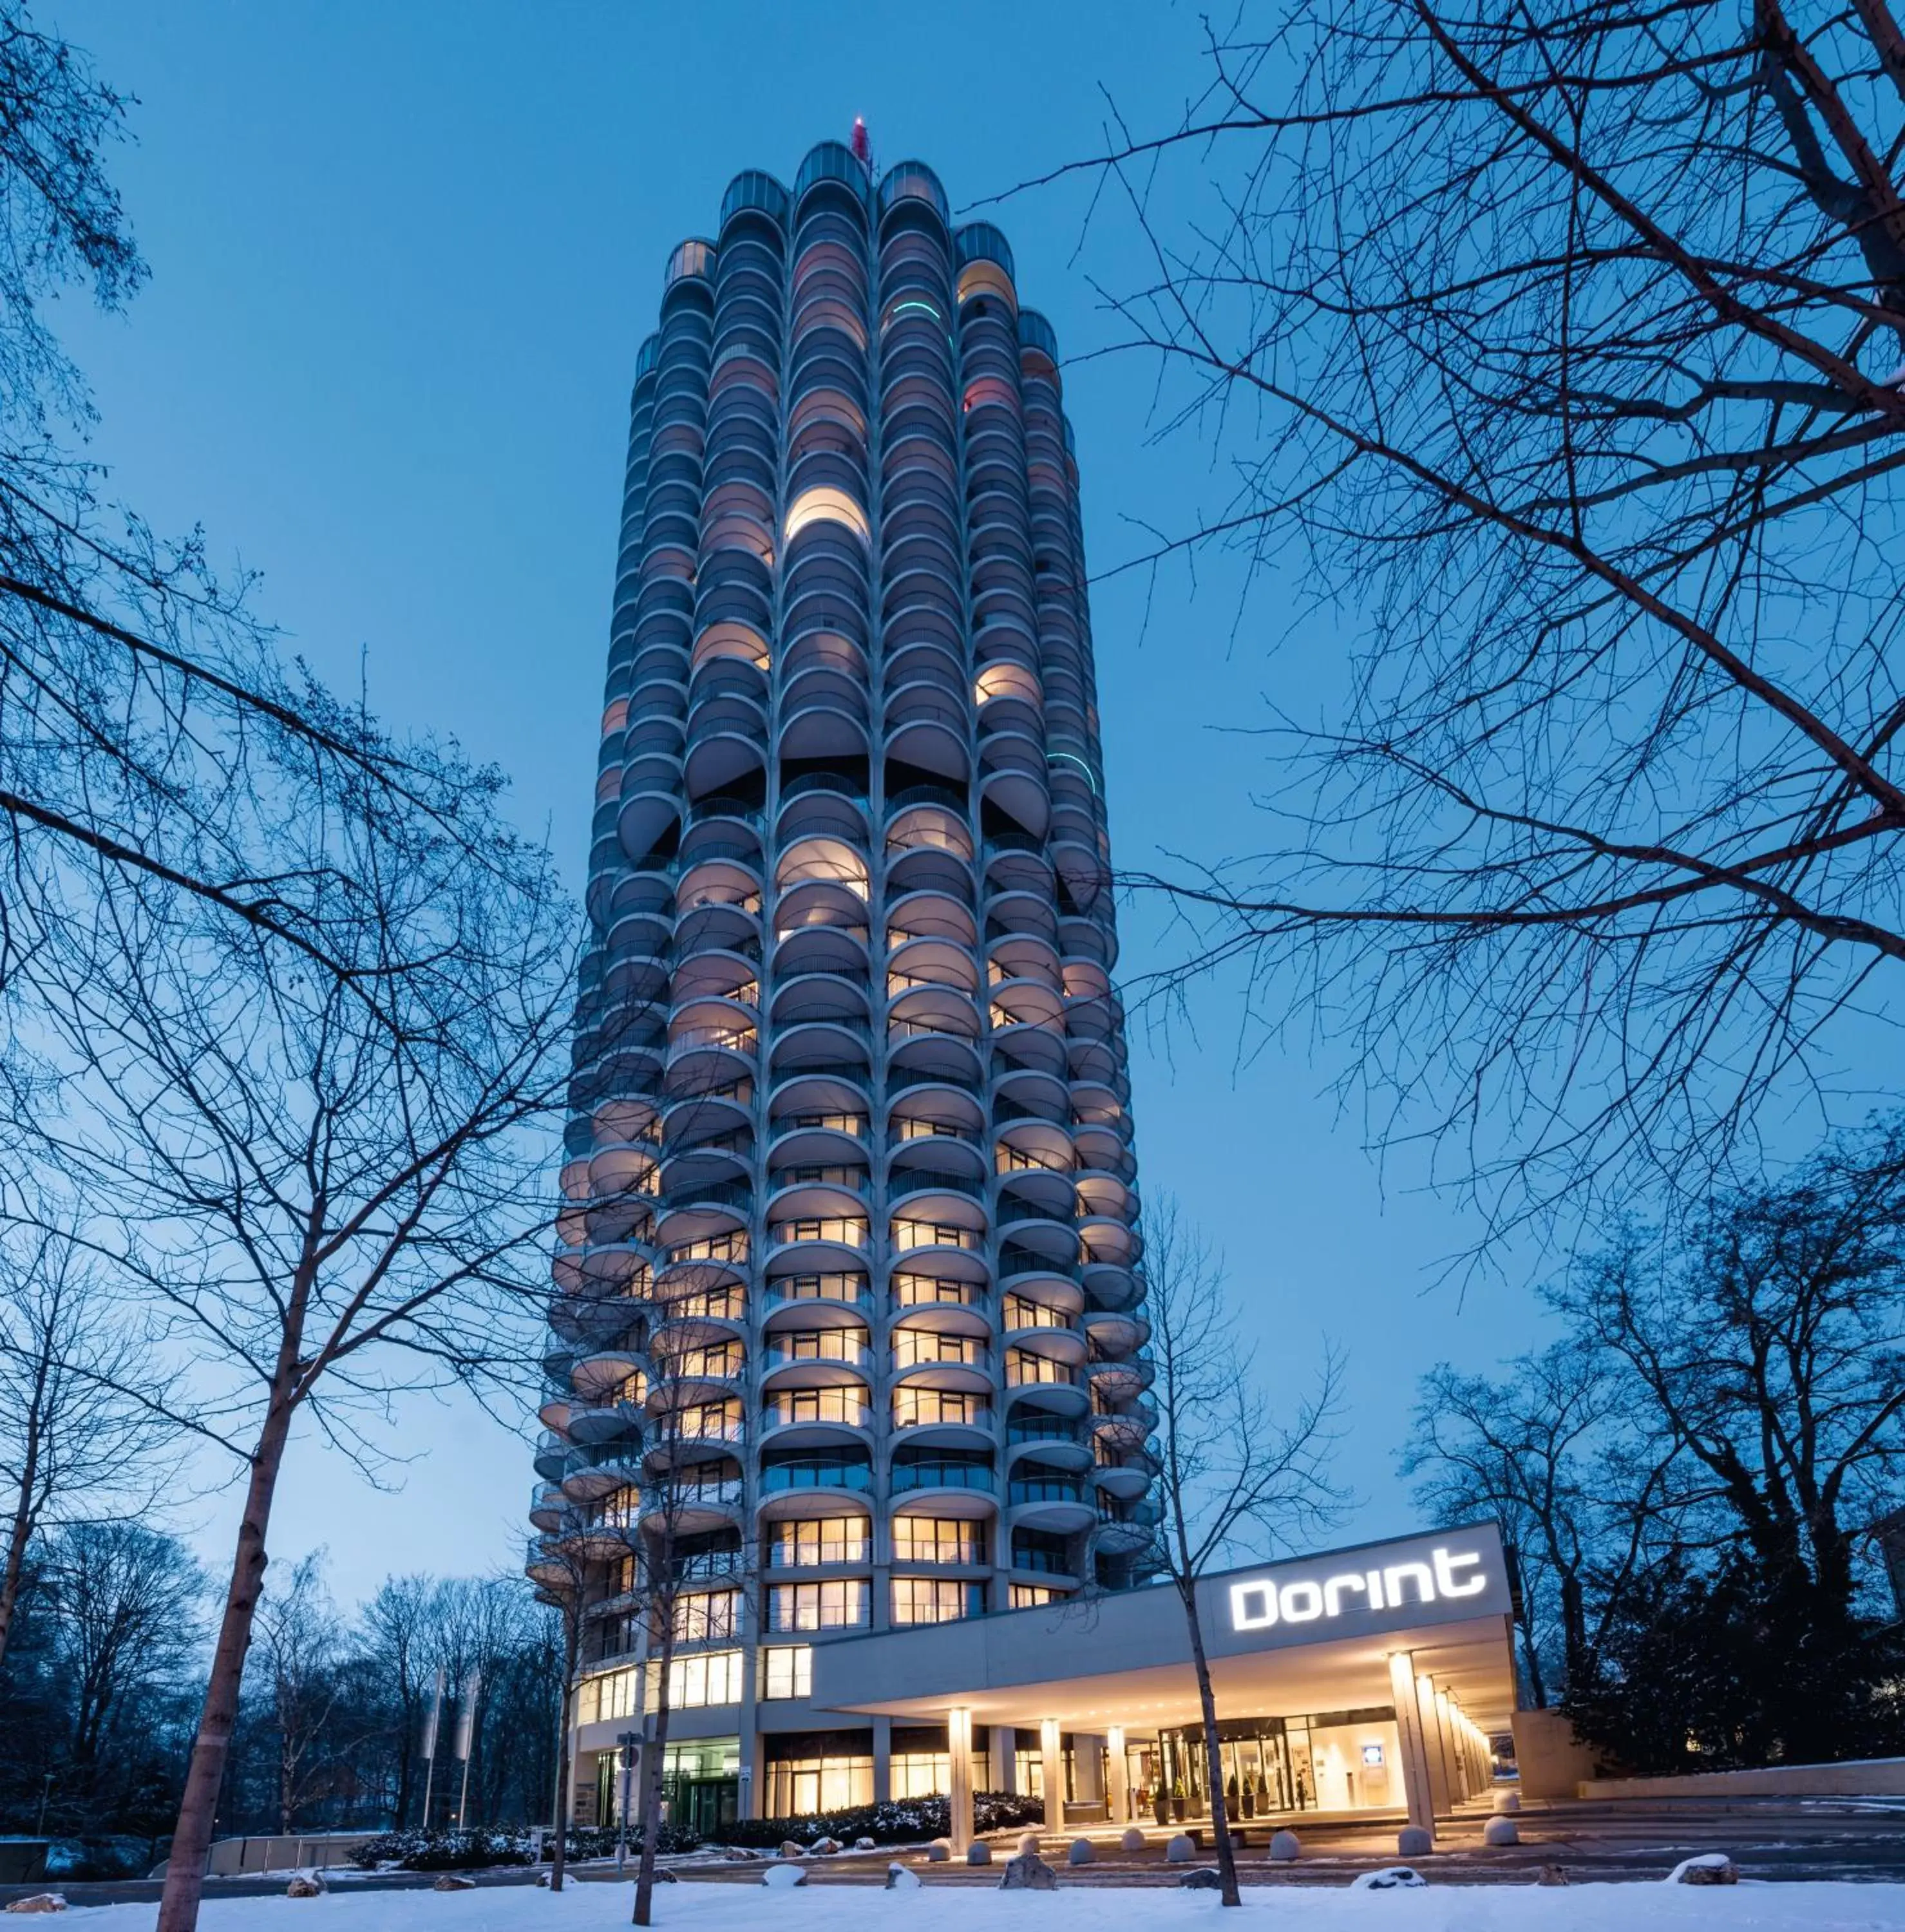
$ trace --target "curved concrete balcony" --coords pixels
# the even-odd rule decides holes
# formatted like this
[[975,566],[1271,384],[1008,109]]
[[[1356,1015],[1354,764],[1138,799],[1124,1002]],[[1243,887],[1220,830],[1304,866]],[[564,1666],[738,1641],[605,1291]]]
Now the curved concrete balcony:
[[[650,773],[637,774],[625,772],[623,796],[616,816],[616,837],[622,851],[630,861],[639,863],[657,848],[679,823],[681,816],[679,777]],[[629,789],[632,778],[635,788]]]
[[732,1081],[716,1080],[703,1083],[679,1082],[664,1100],[664,1122],[671,1134],[692,1132],[699,1137],[747,1131],[752,1123],[751,1102],[754,1084],[750,1076]]
[[801,1519],[820,1515],[856,1514],[864,1510],[874,1486],[871,1462],[862,1456],[840,1456],[810,1453],[763,1462],[760,1471],[758,1514],[762,1522]]
[[1038,1472],[1038,1465],[1022,1462],[1015,1466],[1008,1482],[1005,1521],[1009,1528],[1026,1528],[1054,1534],[1070,1535],[1090,1528],[1096,1519],[1096,1508],[1089,1484],[1079,1475],[1067,1472]]
[[[930,1499],[936,1513],[969,1516],[989,1514],[997,1508],[998,1480],[990,1461],[967,1462],[950,1455],[927,1455],[916,1452],[902,1459],[896,1454],[890,1467],[889,1492],[896,1510],[904,1507],[900,1499]],[[963,1503],[964,1508],[948,1507],[938,1512],[938,1505]]]
[[634,1292],[560,1293],[550,1298],[547,1317],[553,1333],[582,1354],[614,1343],[639,1318],[646,1302],[652,1279],[642,1279],[628,1285]]
[[532,1464],[536,1472],[548,1484],[558,1485],[569,1466],[572,1446],[566,1436],[553,1430],[546,1430],[538,1440]]
[[1150,1325],[1141,1313],[1135,1311],[1090,1310],[1084,1316],[1085,1327],[1094,1352],[1102,1358],[1120,1358],[1132,1354],[1150,1339]]
[[890,1017],[885,1030],[891,1087],[920,1079],[944,1079],[970,1090],[976,1089],[982,1072],[982,1048],[977,1030],[977,1019],[968,1001],[964,1014],[932,1013],[923,1018]]
[[1120,1360],[1094,1360],[1088,1366],[1091,1385],[1102,1401],[1118,1406],[1136,1400],[1149,1388],[1154,1372],[1152,1364],[1140,1355]]
[[796,1272],[863,1271],[872,1244],[869,1224],[863,1214],[794,1219],[768,1224],[767,1250],[770,1266],[777,1275]]
[[570,1514],[570,1507],[559,1487],[552,1484],[539,1486],[533,1492],[528,1517],[533,1526],[541,1531],[555,1532],[564,1528]]
[[1142,1450],[1131,1450],[1120,1456],[1117,1460],[1095,1462],[1091,1472],[1094,1482],[1104,1494],[1123,1500],[1134,1500],[1144,1496],[1157,1473],[1154,1460]]
[[1081,1199],[1077,1231],[1087,1262],[1114,1268],[1130,1268],[1135,1264],[1140,1246],[1136,1230],[1124,1222],[1087,1211],[1088,1204]]
[[863,1222],[868,1221],[870,1177],[863,1166],[821,1164],[784,1168],[770,1174],[766,1184],[764,1212],[770,1228],[795,1223],[840,1221]]
[[638,1388],[626,1399],[614,1394],[578,1398],[571,1407],[565,1427],[566,1436],[576,1445],[590,1448],[614,1442],[627,1441],[639,1436],[644,1418],[643,1398],[645,1392]]
[[1127,1504],[1109,1504],[1120,1514],[1107,1515],[1100,1509],[1092,1532],[1092,1547],[1109,1554],[1128,1554],[1144,1550],[1152,1544],[1162,1513],[1156,1502],[1141,1500]]
[[630,1346],[617,1346],[568,1358],[566,1374],[575,1405],[587,1407],[622,1399],[625,1389],[630,1398],[639,1401],[645,1396],[648,1363],[645,1354]]
[[641,1480],[642,1458],[639,1442],[630,1444],[604,1445],[594,1450],[578,1448],[572,1451],[569,1466],[560,1484],[565,1498],[579,1506],[586,1505]]
[[990,1453],[994,1442],[992,1411],[987,1408],[976,1410],[970,1420],[938,1419],[903,1421],[896,1414],[888,1423],[888,1441],[896,1455],[903,1450],[922,1455],[934,1451],[981,1450]]
[[[870,1405],[829,1402],[818,1406],[784,1402],[765,1404],[759,1413],[756,1441],[760,1449],[834,1453],[855,1448],[871,1454],[874,1430],[873,1412]],[[844,1390],[824,1392],[831,1395],[844,1394]]]
[[824,972],[864,986],[868,974],[868,951],[862,911],[862,918],[851,926],[820,922],[792,928],[778,938],[774,955],[776,976],[782,978]]
[[796,1311],[784,1309],[776,1311],[780,1325],[766,1330],[760,1357],[764,1395],[786,1388],[839,1388],[858,1391],[862,1406],[871,1400],[869,1383],[876,1359],[864,1325],[821,1324],[818,1311],[812,1322],[802,1322]]
[[1094,1458],[1092,1436],[1087,1420],[1076,1415],[1060,1414],[1016,1399],[1009,1412],[1006,1432],[1007,1471],[1024,1459],[1083,1478],[1092,1466]]
[[[805,1024],[830,1023],[844,1027],[856,1046],[868,1042],[869,994],[864,974],[851,970],[843,972],[819,971],[788,975],[784,964],[772,998],[771,1016],[777,1034]],[[827,1042],[827,1058],[842,1050],[838,1040]]]

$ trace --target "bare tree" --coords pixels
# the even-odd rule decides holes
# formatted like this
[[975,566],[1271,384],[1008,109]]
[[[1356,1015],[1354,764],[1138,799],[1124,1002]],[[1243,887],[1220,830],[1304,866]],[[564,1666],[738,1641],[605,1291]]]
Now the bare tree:
[[158,1325],[142,1385],[203,1442],[238,1458],[247,1484],[233,1564],[160,1919],[164,1932],[191,1927],[264,1569],[272,1507],[294,1421],[300,1414],[362,1456],[400,1393],[456,1381],[480,1390],[526,1367],[549,1124],[564,1097],[572,916],[542,853],[520,846],[472,793],[454,838],[427,815],[394,814],[365,787],[337,788],[292,746],[253,779],[256,808],[272,819],[282,868],[302,878],[329,958],[357,962],[348,974],[315,967],[308,950],[230,921],[190,890],[102,885],[88,915],[48,931],[34,964],[42,1028],[36,1064],[7,1062],[14,1132],[112,1216],[88,1226],[86,1249],[140,1298]]
[[58,1210],[36,1201],[29,1224],[0,1232],[0,1507],[6,1509],[6,1540],[0,1582],[0,1660],[4,1660],[30,1545],[54,1522],[74,1521],[116,1504],[133,1515],[171,1469],[159,1467],[163,1420],[137,1391],[143,1363],[141,1333],[136,1317],[110,1304],[94,1269],[57,1225]]
[[1441,1364],[1424,1376],[1400,1469],[1417,1480],[1416,1499],[1438,1521],[1453,1524],[1484,1516],[1498,1522],[1515,1555],[1521,1587],[1520,1632],[1525,1672],[1536,1708],[1546,1707],[1552,1690],[1590,1678],[1600,1635],[1647,1558],[1676,1492],[1670,1479],[1673,1449],[1651,1454],[1632,1437],[1630,1398],[1603,1353],[1589,1340],[1573,1334],[1540,1352],[1516,1358],[1499,1378],[1463,1375]]
[[1312,1389],[1286,1420],[1280,1420],[1256,1382],[1253,1352],[1240,1336],[1222,1262],[1168,1202],[1149,1213],[1144,1230],[1148,1290],[1144,1312],[1150,1324],[1160,1516],[1148,1556],[1154,1571],[1169,1579],[1184,1610],[1202,1713],[1208,1779],[1224,1905],[1241,1904],[1225,1792],[1214,1697],[1197,1594],[1200,1580],[1218,1564],[1243,1552],[1260,1558],[1334,1520],[1347,1498],[1328,1474],[1340,1402],[1342,1358],[1326,1348]]
[[1267,836],[1229,842],[1230,862],[1148,875],[1196,926],[1196,961],[1244,960],[1258,1012],[1334,1027],[1385,1133],[1442,1136],[1497,1215],[1572,1216],[1600,1187],[1665,1172],[1694,1193],[1735,1159],[1750,1171],[1766,1102],[1808,1093],[1826,1110],[1836,1072],[1864,1053],[1848,1025],[1872,1010],[1888,1017],[1905,950],[1901,580],[1896,554],[1905,432],[1905,31],[1888,0],[1831,8],[1510,0],[1336,0],[1312,9],[1246,4],[1210,43],[1208,92],[1156,136],[1118,130],[1096,169],[1100,214],[1130,218],[1147,269],[1111,291],[1112,352],[1136,352],[1160,370],[1159,433],[1209,444],[1226,491],[1134,565],[1184,553],[1274,595],[1333,662],[1346,632],[1354,650],[1319,728],[1268,715],[1276,767]]
[[126,1714],[149,1691],[190,1680],[200,1665],[206,1579],[182,1543],[135,1521],[110,1520],[63,1523],[46,1542],[43,1581],[56,1623],[56,1664],[69,1686],[70,1781],[82,1802],[94,1791],[106,1759],[121,1736]]
[[276,1794],[279,1832],[288,1836],[298,1828],[300,1813],[310,1802],[326,1795],[332,1718],[339,1698],[343,1631],[322,1577],[323,1551],[310,1552],[261,1598],[256,1617],[260,1646],[254,1655],[268,1674],[271,1726],[276,1740]]
[[431,1592],[428,1580],[418,1575],[388,1577],[363,1610],[362,1620],[364,1635],[382,1681],[394,1691],[396,1708],[396,1777],[392,1801],[392,1823],[400,1832],[409,1823],[419,1734],[425,1706],[428,1666],[424,1660],[424,1636]]
[[570,1507],[554,1531],[534,1540],[529,1552],[528,1570],[539,1600],[556,1614],[561,1646],[561,1674],[554,1804],[555,1833],[550,1885],[558,1892],[564,1886],[571,1806],[569,1738],[573,1721],[576,1684],[590,1607],[597,1593],[601,1563],[590,1555],[585,1514],[580,1508]]
[[490,780],[429,742],[394,743],[364,712],[338,706],[306,672],[279,664],[271,630],[248,608],[249,578],[222,579],[200,532],[174,542],[155,536],[134,513],[102,502],[98,466],[75,451],[94,415],[86,386],[46,322],[45,304],[76,285],[109,314],[124,310],[148,274],[105,164],[108,148],[124,134],[129,98],[99,78],[82,52],[37,26],[20,0],[0,3],[0,989],[30,972],[40,944],[104,882],[188,893],[234,927],[272,936],[327,975],[362,977],[362,960],[328,950],[332,929],[308,902],[316,880],[288,867],[253,778],[286,742],[334,788],[358,785],[382,812],[424,814],[453,838],[466,802],[479,802]]
[[737,1404],[724,1398],[709,1402],[691,1357],[678,1340],[669,1347],[650,1346],[646,1397],[651,1419],[645,1434],[644,1473],[633,1577],[646,1623],[648,1682],[652,1692],[641,1765],[640,1843],[632,1923],[652,1924],[652,1901],[662,1826],[664,1776],[672,1703],[676,1644],[690,1634],[682,1616],[688,1568],[683,1546],[686,1533],[711,1502],[725,1499],[734,1485],[724,1473],[746,1425]]

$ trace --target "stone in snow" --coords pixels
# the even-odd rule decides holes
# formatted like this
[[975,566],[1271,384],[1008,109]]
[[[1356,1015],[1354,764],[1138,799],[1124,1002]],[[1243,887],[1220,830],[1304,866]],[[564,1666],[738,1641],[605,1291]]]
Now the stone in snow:
[[326,1888],[317,1873],[314,1871],[299,1872],[292,1877],[286,1888],[286,1896],[291,1898],[306,1898],[322,1897]]
[[761,1882],[764,1886],[776,1888],[788,1888],[806,1885],[808,1870],[804,1865],[795,1864],[772,1864],[764,1870]]
[[1737,1884],[1738,1879],[1738,1870],[1729,1855],[1723,1852],[1712,1852],[1694,1856],[1682,1862],[1670,1874],[1666,1882],[1697,1886],[1715,1886]]
[[1398,1865],[1363,1873],[1352,1881],[1351,1888],[1365,1891],[1378,1891],[1399,1888],[1417,1888],[1424,1887],[1427,1881],[1408,1865]]
[[1408,1826],[1398,1832],[1398,1855],[1405,1858],[1427,1856],[1434,1851],[1432,1834],[1425,1827]]
[[830,1837],[824,1837],[814,1842],[810,1849],[814,1856],[836,1856],[844,1849],[841,1841]]
[[965,1860],[970,1866],[988,1866],[992,1862],[992,1846],[984,1840],[976,1840],[969,1846]]
[[1095,1861],[1095,1849],[1089,1838],[1081,1837],[1072,1840],[1067,1850],[1067,1862],[1072,1866],[1090,1864]]
[[857,1851],[872,1850],[876,1849],[876,1842],[872,1837],[862,1835],[856,1840],[854,1849]]
[[797,1841],[786,1839],[780,1845],[778,1856],[783,1858],[798,1858],[805,1856],[807,1848]]
[[1121,1835],[1120,1848],[1126,1852],[1141,1851],[1145,1848],[1147,1841],[1144,1832],[1137,1826],[1132,1826],[1126,1829]]
[[1491,1847],[1503,1847],[1516,1845],[1519,1842],[1518,1827],[1512,1817],[1503,1816],[1490,1818],[1484,1826],[1484,1844]]
[[14,1914],[41,1914],[65,1912],[68,1908],[63,1895],[49,1892],[27,1896],[9,1902],[4,1909],[7,1912]]
[[1166,1862],[1174,1864],[1187,1864],[1193,1862],[1196,1857],[1197,1848],[1193,1840],[1186,1834],[1179,1834],[1171,1839],[1166,1848]]
[[1036,1856],[1040,1852],[1040,1834],[1034,1831],[1022,1834],[1018,1843],[1018,1851],[1020,1855],[1029,1854]]
[[1058,1884],[1055,1871],[1034,1852],[1022,1852],[1006,1864],[999,1888],[1056,1891]]
[[895,1861],[889,1863],[884,1888],[889,1891],[917,1888],[923,1883],[920,1876],[902,1863]]
[[1538,1886],[1563,1886],[1569,1883],[1564,1869],[1558,1864],[1547,1864],[1542,1866],[1534,1882]]
[[1300,1854],[1300,1843],[1297,1834],[1287,1830],[1280,1830],[1272,1834],[1269,1846],[1269,1855],[1273,1862],[1294,1862]]
[[1221,1889],[1222,1880],[1220,1873],[1214,1868],[1203,1868],[1184,1874],[1178,1881],[1179,1888],[1202,1890]]
[[930,1862],[943,1862],[950,1861],[951,1856],[950,1840],[945,1839],[938,1839],[932,1841],[928,1847],[927,1857]]
[[446,1872],[439,1875],[434,1882],[432,1890],[440,1892],[453,1892],[476,1888],[474,1880],[453,1873]]

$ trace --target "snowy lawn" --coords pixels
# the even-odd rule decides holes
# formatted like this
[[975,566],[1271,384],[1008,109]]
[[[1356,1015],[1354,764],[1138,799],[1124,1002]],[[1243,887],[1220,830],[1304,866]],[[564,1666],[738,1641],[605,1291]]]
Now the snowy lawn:
[[[1700,1888],[1654,1884],[1589,1884],[1560,1888],[1437,1884],[1419,1891],[1355,1894],[1344,1888],[1295,1887],[1246,1890],[1245,1909],[1224,1932],[1905,1932],[1905,1885],[1799,1883]],[[824,1884],[772,1892],[754,1885],[685,1883],[657,1888],[656,1923],[670,1932],[1217,1932],[1221,1908],[1214,1894],[1154,1888],[1075,1888],[1054,1894],[1012,1894],[930,1882],[900,1892]],[[436,1892],[334,1893],[316,1900],[236,1899],[208,1903],[200,1917],[204,1932],[604,1932],[628,1923],[632,1886],[590,1882],[556,1894],[529,1888]],[[83,1926],[88,1932],[143,1932],[154,1924],[154,1906],[116,1905],[34,1923]]]

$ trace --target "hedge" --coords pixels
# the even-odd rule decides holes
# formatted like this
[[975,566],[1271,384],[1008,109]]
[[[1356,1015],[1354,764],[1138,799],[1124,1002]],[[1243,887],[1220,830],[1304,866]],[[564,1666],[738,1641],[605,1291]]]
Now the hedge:
[[[810,1844],[824,1838],[834,1838],[850,1846],[862,1836],[883,1844],[928,1840],[950,1834],[950,1803],[944,1796],[884,1802],[829,1814],[776,1819],[735,1820],[720,1828],[721,1842],[742,1847],[776,1847],[786,1840]],[[980,1792],[974,1799],[974,1827],[981,1832],[1043,1822],[1043,1800],[1013,1793]]]

